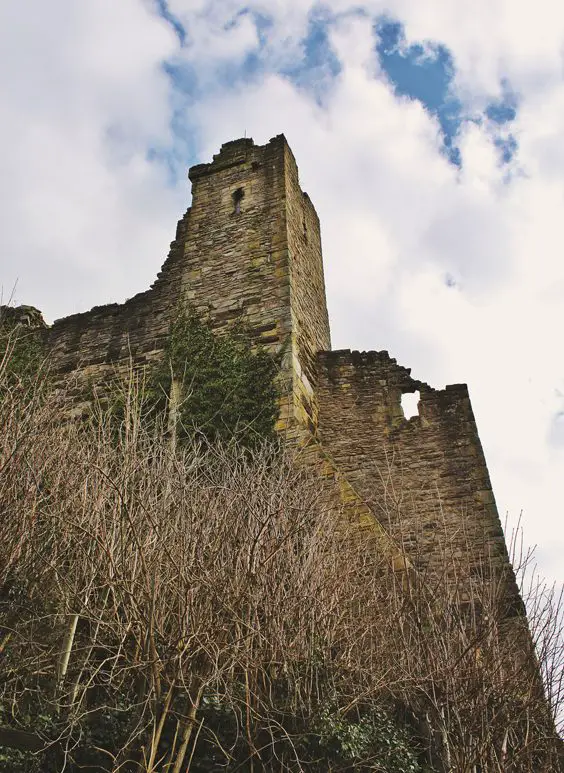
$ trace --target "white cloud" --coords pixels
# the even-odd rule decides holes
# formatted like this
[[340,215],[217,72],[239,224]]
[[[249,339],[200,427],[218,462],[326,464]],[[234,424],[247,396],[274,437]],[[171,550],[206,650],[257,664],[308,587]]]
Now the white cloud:
[[205,19],[210,24],[225,24],[244,8],[272,19],[274,24],[266,33],[270,43],[270,52],[284,58],[284,51],[294,53],[307,28],[308,15],[314,9],[322,8],[333,14],[363,13],[373,16],[384,14],[397,17],[405,26],[407,42],[423,43],[437,41],[447,46],[455,56],[458,84],[470,101],[483,103],[484,96],[501,96],[500,79],[507,76],[520,92],[531,94],[561,74],[564,36],[564,9],[553,0],[540,0],[534,4],[504,0],[464,0],[454,3],[449,0],[392,0],[388,2],[381,0],[326,0],[321,6],[313,0],[250,0],[244,3],[234,0],[170,0],[169,6],[188,27],[197,23],[196,19]]
[[4,64],[0,70],[0,138],[2,149],[0,195],[3,223],[0,239],[3,295],[8,296],[17,281],[16,299],[41,306],[49,318],[81,310],[96,302],[117,300],[144,288],[154,276],[154,255],[164,254],[179,203],[165,188],[165,169],[147,160],[147,148],[154,143],[170,143],[168,106],[169,84],[161,68],[162,60],[172,54],[176,42],[169,28],[135,0],[124,0],[117,5],[107,0],[87,0],[81,4],[60,0],[47,4],[38,0],[20,5],[3,4],[0,9],[0,47]]
[[200,72],[210,63],[215,66],[226,61],[232,62],[242,59],[257,47],[258,43],[257,29],[251,18],[247,15],[235,15],[211,20],[206,16],[199,18],[191,15],[192,21],[187,24],[188,41],[184,56],[187,60],[197,64]]
[[469,97],[482,93],[493,95],[500,92],[500,79],[507,76],[520,92],[531,93],[547,75],[558,72],[562,65],[562,46],[564,38],[564,9],[552,0],[540,0],[534,4],[509,0],[480,0],[452,3],[447,0],[425,0],[415,3],[408,0],[396,0],[392,7],[406,23],[407,40],[437,40],[443,43],[454,53],[458,82],[466,90]]

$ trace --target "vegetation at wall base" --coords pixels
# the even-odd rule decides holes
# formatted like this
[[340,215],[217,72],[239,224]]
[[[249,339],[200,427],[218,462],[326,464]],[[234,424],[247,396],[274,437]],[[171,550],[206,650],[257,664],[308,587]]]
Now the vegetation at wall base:
[[[557,600],[545,587],[533,585],[531,632],[538,655],[538,670],[531,656],[525,619],[518,616],[508,622],[496,587],[474,575],[475,615],[469,615],[465,587],[448,588],[438,580],[431,589],[393,570],[389,555],[377,549],[370,536],[347,527],[332,482],[265,440],[250,445],[187,433],[183,443],[171,444],[167,422],[145,422],[145,399],[131,383],[117,429],[114,416],[100,408],[88,421],[61,421],[61,395],[48,392],[38,401],[34,385],[3,389],[0,420],[0,769],[16,773],[133,773],[168,773],[216,771],[247,773],[392,773],[556,772],[561,769],[561,745],[554,731],[554,719],[561,715],[563,641]],[[464,556],[445,556],[463,572]],[[8,369],[0,370],[0,387],[9,377]]]
[[40,330],[13,323],[10,319],[4,319],[0,312],[0,371],[2,375],[0,382],[0,399],[2,399],[2,394],[11,389],[24,389],[31,386],[35,387],[42,383],[42,379],[45,361],[45,354],[42,343]]

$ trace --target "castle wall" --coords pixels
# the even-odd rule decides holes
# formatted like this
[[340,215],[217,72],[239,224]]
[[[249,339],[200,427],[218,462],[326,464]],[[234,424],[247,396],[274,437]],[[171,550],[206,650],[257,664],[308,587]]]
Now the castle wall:
[[291,339],[292,324],[288,256],[285,167],[287,143],[283,137],[276,137],[265,146],[255,146],[250,138],[225,144],[210,164],[203,164],[192,168],[189,174],[192,184],[192,208],[190,232],[184,251],[184,276],[182,282],[182,297],[210,320],[216,329],[221,330],[241,320],[248,326],[255,342],[277,352],[284,348],[286,352],[279,385],[281,395],[279,429],[284,429],[292,423],[294,415]]
[[131,359],[137,364],[143,364],[159,356],[163,348],[178,299],[184,246],[190,215],[189,209],[178,223],[175,240],[171,244],[169,254],[154,284],[149,290],[138,294],[123,304],[111,304],[95,307],[89,311],[60,319],[44,332],[44,341],[49,352],[52,371],[60,376],[72,373],[79,381],[88,380],[99,383],[114,376],[116,369],[127,367]]
[[254,339],[268,346],[279,345],[290,331],[291,325],[286,224],[284,167],[286,142],[281,138],[276,138],[264,147],[255,146],[250,139],[225,144],[212,163],[193,167],[189,174],[192,184],[192,207],[189,233],[185,244],[182,296],[204,315],[208,316],[215,328],[219,329],[243,318]]
[[[319,442],[331,455],[340,470],[421,574],[436,582],[445,579],[458,583],[459,590],[468,597],[495,577],[505,576],[507,597],[519,606],[517,589],[509,564],[503,533],[466,385],[454,385],[439,391],[411,378],[409,369],[400,366],[385,352],[352,352],[346,350],[320,353],[318,359]],[[416,391],[420,392],[419,415],[406,420],[401,405],[401,395]]]
[[[284,165],[285,141],[274,141],[263,148],[254,146],[251,139],[225,144],[212,163],[193,167],[190,172],[193,188],[192,206],[180,223],[169,256],[152,288],[121,305],[109,305],[57,321],[49,332],[48,341],[57,371],[68,372],[76,369],[97,375],[131,356],[139,363],[161,352],[179,303],[188,301],[218,329],[243,318],[254,337],[266,345],[280,344],[291,327],[285,214]],[[242,199],[234,199],[237,190]]]
[[319,220],[309,199],[300,189],[296,163],[284,137],[279,135],[264,146],[256,146],[250,138],[225,143],[210,163],[193,166],[188,174],[192,183],[192,206],[179,223],[169,256],[151,289],[122,304],[111,304],[57,321],[46,334],[55,370],[62,374],[74,371],[81,377],[99,382],[114,375],[116,368],[126,367],[131,357],[136,364],[144,364],[161,355],[171,323],[180,304],[188,302],[219,331],[241,320],[249,330],[253,341],[275,352],[285,350],[280,382],[281,399],[279,429],[292,433],[297,424],[314,429],[316,412],[313,388],[315,352],[330,346],[329,327],[325,298]]

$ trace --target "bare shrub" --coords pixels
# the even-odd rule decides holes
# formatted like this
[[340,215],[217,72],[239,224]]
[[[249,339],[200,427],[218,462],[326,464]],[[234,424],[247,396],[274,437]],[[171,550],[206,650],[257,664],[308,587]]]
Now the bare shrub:
[[88,421],[61,422],[61,396],[45,395],[36,387],[5,388],[0,406],[0,647],[2,652],[0,745],[20,749],[3,757],[10,770],[91,771],[342,771],[557,771],[561,761],[554,721],[561,711],[562,641],[560,601],[539,584],[532,584],[530,633],[523,615],[508,616],[503,600],[503,577],[477,577],[470,604],[466,589],[393,572],[390,556],[376,550],[372,541],[345,523],[332,483],[297,465],[291,454],[271,445],[248,451],[233,444],[174,446],[165,426],[144,426],[135,379],[131,379],[119,428],[111,414],[99,408]]
[[[312,712],[330,678],[319,676],[342,661],[342,674],[335,681],[344,680],[354,644],[343,638],[343,620],[358,612],[358,599],[347,599],[346,543],[327,486],[274,447],[250,451],[231,446],[197,444],[180,450],[172,447],[162,426],[147,434],[139,419],[137,395],[129,393],[124,422],[117,433],[108,414],[97,414],[88,422],[62,423],[48,401],[19,413],[18,422],[9,422],[16,405],[7,397],[2,405],[5,434],[2,457],[0,575],[5,670],[2,686],[3,717],[14,726],[29,728],[50,746],[54,764],[89,763],[89,748],[98,765],[106,758],[106,769],[181,770],[203,698],[234,711],[252,756],[260,754],[255,738],[287,715]],[[359,642],[364,636],[360,616],[355,623]],[[327,670],[327,654],[333,651],[335,663]]]

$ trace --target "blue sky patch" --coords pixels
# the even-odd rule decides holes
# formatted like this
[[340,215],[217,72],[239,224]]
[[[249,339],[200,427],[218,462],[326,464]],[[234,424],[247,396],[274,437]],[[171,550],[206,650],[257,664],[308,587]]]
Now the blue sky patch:
[[494,145],[498,150],[501,163],[508,164],[514,157],[518,148],[517,140],[513,134],[510,134],[505,137],[498,136],[494,138]]
[[330,44],[328,28],[330,19],[321,8],[316,11],[311,13],[308,20],[308,30],[303,42],[304,57],[300,67],[304,70],[310,70],[322,67],[327,68],[333,77],[337,75],[341,70],[341,65]]
[[501,81],[502,97],[490,103],[486,108],[485,113],[488,119],[500,125],[508,123],[516,119],[518,104],[519,104],[518,95],[512,90],[508,81],[505,79]]
[[328,11],[321,6],[314,9],[309,15],[307,33],[301,42],[303,57],[293,66],[281,72],[299,87],[309,90],[313,93],[318,104],[322,104],[323,98],[333,79],[341,72],[341,65],[331,46],[329,36],[329,28],[332,18]]
[[164,71],[171,81],[173,88],[177,91],[194,100],[198,95],[198,81],[196,72],[194,68],[191,64],[184,62],[170,62],[164,62],[162,66]]
[[433,43],[425,47],[421,44],[406,46],[404,28],[401,23],[384,17],[376,22],[375,31],[378,37],[376,48],[382,68],[392,84],[396,94],[420,101],[429,112],[437,117],[442,130],[445,152],[453,163],[460,166],[460,153],[456,145],[456,138],[463,119],[461,101],[451,92],[451,86],[454,75],[454,61],[449,51],[444,45]]
[[[425,45],[418,43],[406,45],[404,26],[396,20],[383,17],[375,23],[375,31],[378,37],[376,48],[381,66],[398,96],[403,96],[420,101],[427,110],[438,119],[443,136],[444,152],[452,163],[460,167],[463,161],[457,143],[457,137],[464,122],[471,120],[481,123],[482,118],[465,114],[463,104],[453,91],[453,82],[455,71],[455,62],[447,47],[439,43],[426,41]],[[518,99],[507,81],[502,81],[502,98],[491,102],[485,109],[484,115],[495,126],[506,128],[517,117]],[[500,162],[507,165],[517,152],[517,142],[513,134],[505,132],[503,136],[493,136],[492,140],[499,151]]]

